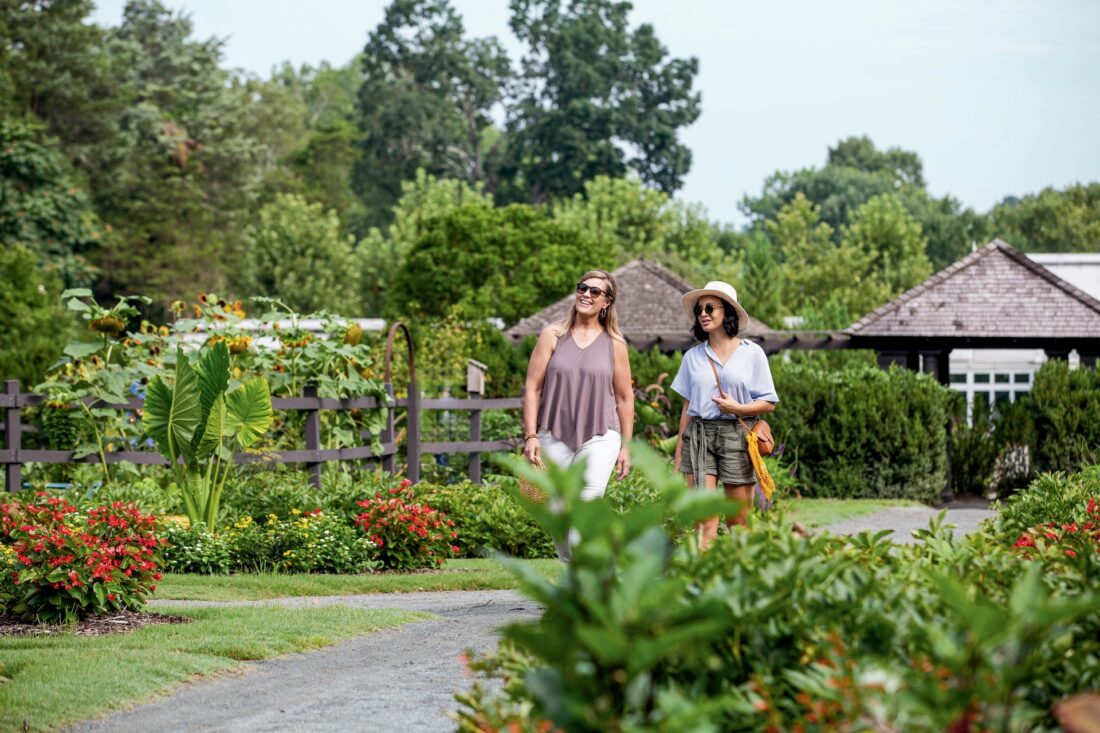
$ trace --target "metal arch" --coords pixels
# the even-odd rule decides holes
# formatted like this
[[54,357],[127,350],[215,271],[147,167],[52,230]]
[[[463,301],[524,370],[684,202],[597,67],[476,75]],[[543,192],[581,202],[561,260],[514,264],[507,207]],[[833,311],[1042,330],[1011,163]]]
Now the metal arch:
[[[403,322],[395,322],[390,328],[386,343],[384,367],[385,386],[390,396],[394,396],[392,380],[392,359],[395,337],[398,330],[403,331],[407,345],[408,361],[407,429],[407,461],[406,476],[412,483],[419,482],[420,458],[420,398],[416,384],[414,343],[410,330]],[[396,402],[389,412],[388,429],[390,440],[394,439],[393,418]],[[391,455],[389,465],[383,466],[392,473],[397,468]]]

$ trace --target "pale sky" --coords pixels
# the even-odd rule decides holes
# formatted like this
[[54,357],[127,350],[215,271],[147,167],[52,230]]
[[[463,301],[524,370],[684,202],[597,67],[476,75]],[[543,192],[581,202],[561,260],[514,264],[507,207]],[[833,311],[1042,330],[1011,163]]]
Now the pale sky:
[[[679,197],[702,204],[718,222],[744,223],[736,205],[745,194],[758,194],[769,173],[823,165],[828,147],[848,135],[869,135],[879,148],[898,146],[919,153],[932,194],[949,194],[984,212],[1004,197],[1100,179],[1100,2],[1087,0],[795,0],[634,0],[633,23],[649,22],[673,56],[697,56],[701,65],[695,84],[702,93],[702,116],[682,134],[695,159]],[[280,62],[342,65],[362,49],[369,32],[382,20],[385,0],[162,0],[168,7],[191,14],[197,37],[226,39],[224,65],[265,76]],[[515,61],[520,48],[508,29],[508,0],[452,0],[471,36],[497,35]],[[125,0],[98,0],[93,19],[103,25],[118,25]]]

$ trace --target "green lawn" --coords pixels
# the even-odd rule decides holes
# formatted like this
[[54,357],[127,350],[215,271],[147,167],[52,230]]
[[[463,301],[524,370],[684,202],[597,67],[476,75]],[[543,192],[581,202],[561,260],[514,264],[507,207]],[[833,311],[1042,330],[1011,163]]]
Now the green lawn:
[[152,625],[130,633],[91,637],[64,635],[37,637],[0,637],[0,731],[49,730],[149,699],[193,677],[239,668],[245,662],[323,647],[357,636],[427,618],[430,614],[393,610],[371,610],[332,606],[297,609],[273,607],[234,607],[174,609],[170,613],[195,618],[193,623]]
[[849,519],[861,517],[894,507],[911,506],[922,506],[919,502],[904,500],[855,499],[844,500],[840,499],[797,499],[784,502],[783,506],[790,518],[808,528],[824,526]]
[[[297,596],[352,595],[358,594],[458,590],[510,589],[517,587],[514,576],[496,561],[488,559],[450,560],[443,570],[423,573],[385,573],[361,575],[283,574],[247,574],[223,576],[209,576],[186,574],[166,574],[155,595],[155,599],[231,601]],[[561,570],[561,563],[554,559],[526,560],[547,577],[555,577]]]

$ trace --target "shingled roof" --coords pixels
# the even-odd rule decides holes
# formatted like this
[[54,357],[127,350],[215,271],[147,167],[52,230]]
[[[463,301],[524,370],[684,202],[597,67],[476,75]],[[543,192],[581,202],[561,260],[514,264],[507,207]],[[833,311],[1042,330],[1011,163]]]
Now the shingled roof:
[[[619,297],[617,304],[620,328],[627,339],[635,348],[644,350],[656,345],[667,351],[684,349],[696,343],[689,333],[691,322],[681,310],[681,296],[695,287],[657,263],[643,259],[636,259],[611,272],[618,283]],[[575,298],[571,294],[521,321],[506,331],[506,335],[517,341],[528,335],[539,333],[544,327],[563,318]],[[763,336],[773,332],[753,318],[744,334],[750,338]]]
[[867,315],[846,331],[854,338],[938,339],[981,345],[995,341],[1015,343],[1081,339],[1093,342],[1100,337],[1100,301],[1068,283],[1003,241],[995,240]]

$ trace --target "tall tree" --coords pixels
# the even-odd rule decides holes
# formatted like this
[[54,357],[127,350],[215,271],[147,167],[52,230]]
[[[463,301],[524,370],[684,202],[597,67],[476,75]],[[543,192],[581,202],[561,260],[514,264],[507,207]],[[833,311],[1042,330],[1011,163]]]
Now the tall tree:
[[91,285],[96,273],[87,258],[103,241],[104,230],[85,193],[74,184],[72,170],[55,142],[44,137],[40,129],[14,120],[0,120],[0,243],[4,248],[22,244],[35,254],[44,269],[58,275],[60,281],[70,287]]
[[103,31],[86,20],[94,5],[91,0],[0,0],[0,113],[7,118],[31,116],[42,122],[50,134],[60,139],[74,162],[86,163],[88,150],[113,134],[114,120],[120,104],[112,59],[103,52]]
[[250,292],[279,298],[290,307],[301,312],[311,312],[323,309],[351,316],[360,315],[361,305],[356,274],[352,265],[353,245],[334,211],[325,211],[320,204],[311,204],[299,196],[282,194],[259,211],[259,224],[246,230],[244,259],[247,284]]
[[465,39],[462,21],[447,0],[395,0],[387,7],[384,20],[368,37],[362,60],[363,83],[359,92],[359,126],[362,133],[362,153],[352,181],[370,214],[367,223],[379,226],[389,221],[389,210],[401,195],[401,182],[413,178],[417,169],[474,183],[487,180],[483,145],[492,107],[500,101],[508,71],[508,59],[495,39]]
[[620,264],[637,257],[647,257],[671,263],[706,262],[715,249],[714,242],[716,235],[713,226],[698,208],[685,205],[661,191],[648,188],[636,177],[616,178],[600,175],[585,183],[583,191],[569,198],[553,202],[550,209],[555,220],[589,233],[596,245],[606,250],[616,263]]
[[500,208],[466,206],[427,223],[427,230],[410,252],[395,282],[405,312],[428,318],[441,318],[453,313],[464,319],[498,317],[511,324],[569,293],[585,268],[612,266],[608,254],[593,246],[584,233],[550,219],[542,208],[528,205],[516,204]]
[[481,187],[454,180],[439,180],[419,169],[414,179],[401,184],[402,195],[393,210],[393,221],[384,231],[374,227],[359,244],[356,253],[360,275],[365,312],[371,315],[391,314],[398,315],[403,313],[405,299],[401,292],[393,288],[393,282],[405,264],[407,256],[414,246],[434,225],[435,220],[446,216],[461,208],[492,209],[493,197],[484,193]]
[[931,273],[931,265],[925,252],[926,242],[920,223],[908,213],[900,200],[892,194],[884,194],[871,199],[856,210],[849,223],[842,232],[842,242],[863,252],[869,259],[864,277],[867,281],[882,286],[887,298],[892,298],[925,280]]
[[828,151],[827,166],[852,168],[866,173],[885,174],[894,180],[897,186],[911,186],[924,189],[926,185],[923,175],[923,165],[918,154],[895,147],[882,151],[878,150],[868,136],[853,137],[842,140]]
[[96,151],[91,190],[101,216],[116,228],[111,247],[105,247],[99,259],[107,278],[100,288],[113,292],[144,292],[164,306],[169,299],[193,293],[195,289],[225,291],[227,269],[238,256],[235,248],[257,184],[256,143],[245,131],[246,90],[230,83],[229,73],[220,68],[221,41],[192,41],[192,25],[188,17],[174,14],[156,0],[131,0],[126,6],[122,24],[108,33],[108,50],[119,69],[128,107],[118,120],[120,132],[117,144]]
[[20,379],[25,387],[36,385],[50,364],[57,360],[73,328],[73,319],[61,303],[61,282],[56,273],[43,270],[39,263],[36,253],[22,244],[5,242],[0,249],[0,323],[4,323],[4,336],[0,341],[0,379]]
[[993,235],[1024,251],[1035,252],[1100,252],[1100,182],[1068,186],[1062,190],[1047,188],[1037,194],[1007,199],[992,209],[990,227]]
[[357,95],[362,82],[360,58],[336,68],[324,62],[317,67],[306,65],[296,68],[286,62],[267,80],[252,78],[243,81],[252,100],[246,114],[248,134],[260,143],[259,160],[263,182],[260,197],[268,202],[278,193],[294,193],[337,212],[346,225],[359,229],[365,217],[361,201],[351,188],[351,175],[360,155],[360,135],[357,123]]
[[691,89],[698,67],[697,59],[670,59],[648,23],[631,30],[628,19],[631,3],[608,0],[511,0],[511,28],[527,49],[521,63],[516,95],[509,105],[502,169],[508,197],[538,202],[582,192],[584,183],[598,175],[621,176],[629,169],[638,173],[647,184],[669,193],[678,189],[691,164],[691,152],[679,140],[679,130],[698,119],[700,95]]
[[757,197],[746,196],[739,207],[757,226],[774,216],[800,193],[818,208],[821,220],[832,227],[834,240],[838,241],[842,230],[859,207],[876,196],[891,194],[901,201],[910,215],[918,220],[927,239],[927,254],[935,269],[944,267],[965,255],[973,241],[981,240],[986,234],[985,219],[949,196],[938,198],[931,196],[924,187],[922,164],[916,153],[894,148],[879,152],[867,137],[853,137],[841,141],[829,150],[827,164],[821,168],[809,168],[791,172],[777,172],[766,179],[762,193]]

